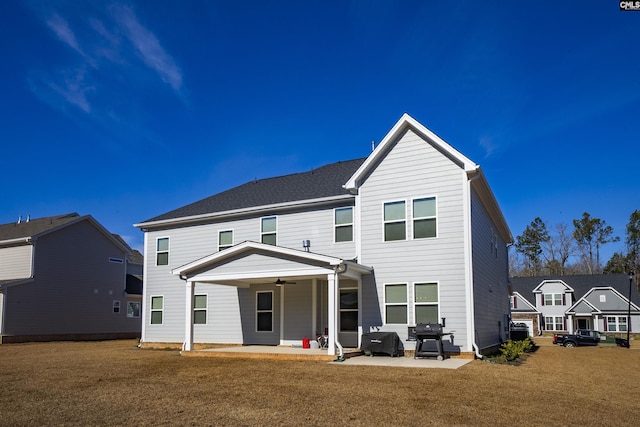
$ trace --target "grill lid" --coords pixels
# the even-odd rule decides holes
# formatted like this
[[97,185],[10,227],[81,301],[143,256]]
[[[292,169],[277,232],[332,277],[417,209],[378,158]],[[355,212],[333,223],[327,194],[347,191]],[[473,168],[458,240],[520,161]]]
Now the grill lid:
[[415,326],[415,332],[417,336],[422,335],[430,335],[428,336],[442,335],[443,331],[442,325],[437,323],[424,323],[422,324],[420,323]]

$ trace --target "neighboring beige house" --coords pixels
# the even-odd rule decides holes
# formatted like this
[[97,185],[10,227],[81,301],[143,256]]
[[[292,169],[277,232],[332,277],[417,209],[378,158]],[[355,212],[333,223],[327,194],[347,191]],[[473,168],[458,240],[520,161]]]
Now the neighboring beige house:
[[406,350],[413,350],[414,343],[408,340],[409,328],[419,323],[444,323],[447,335],[445,352],[472,355],[491,351],[509,338],[509,305],[507,245],[512,242],[512,235],[480,167],[405,113],[368,157],[329,164],[307,172],[256,180],[136,224],[145,234],[145,274],[142,345],[177,345],[189,352],[195,345],[230,344],[297,345],[327,331],[329,355],[333,355],[343,347],[359,347],[363,333],[374,331],[397,332]]
[[74,213],[35,219],[28,218],[0,226],[0,343],[57,340],[89,340],[139,337],[141,331],[142,255],[128,246],[119,236],[111,234],[91,216]]

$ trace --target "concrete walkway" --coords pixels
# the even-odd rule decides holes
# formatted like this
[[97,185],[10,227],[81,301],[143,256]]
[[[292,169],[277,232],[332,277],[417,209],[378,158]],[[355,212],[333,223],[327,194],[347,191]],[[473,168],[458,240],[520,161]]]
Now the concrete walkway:
[[356,365],[367,366],[403,367],[408,368],[429,368],[452,369],[457,369],[472,361],[471,359],[455,358],[449,358],[439,361],[434,358],[421,358],[415,359],[411,357],[398,357],[376,356],[372,357],[368,356],[357,356],[349,358],[342,362],[329,362],[332,364],[350,366]]

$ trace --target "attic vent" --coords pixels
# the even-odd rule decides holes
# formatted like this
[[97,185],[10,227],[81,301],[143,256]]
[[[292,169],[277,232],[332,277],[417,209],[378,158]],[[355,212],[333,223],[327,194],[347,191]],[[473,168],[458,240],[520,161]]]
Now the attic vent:
[[123,263],[123,259],[110,257],[109,260],[110,263],[114,263],[121,264]]

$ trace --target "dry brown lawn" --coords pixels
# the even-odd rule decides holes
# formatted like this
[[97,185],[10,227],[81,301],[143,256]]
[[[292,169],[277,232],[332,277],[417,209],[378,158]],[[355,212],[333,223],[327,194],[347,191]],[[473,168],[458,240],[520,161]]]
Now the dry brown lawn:
[[640,350],[608,347],[566,349],[549,345],[548,340],[520,366],[498,365],[476,360],[457,370],[369,367],[327,364],[323,362],[196,358],[180,357],[177,351],[138,349],[134,341],[40,343],[0,345],[0,426],[164,425],[196,426],[213,425],[365,425],[382,426],[402,424],[417,425],[640,425]]

